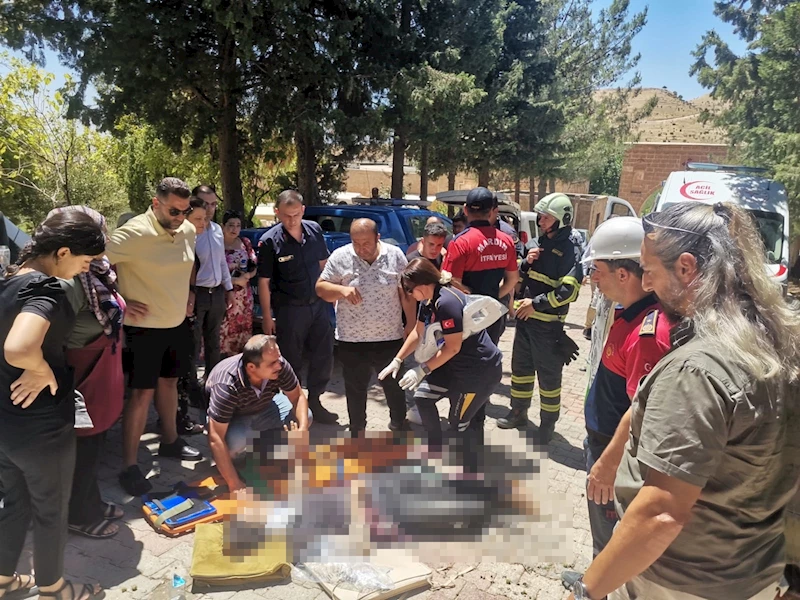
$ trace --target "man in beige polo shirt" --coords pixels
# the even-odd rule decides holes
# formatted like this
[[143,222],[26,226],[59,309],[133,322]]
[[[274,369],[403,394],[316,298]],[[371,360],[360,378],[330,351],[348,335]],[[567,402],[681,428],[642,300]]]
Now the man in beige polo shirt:
[[120,485],[131,495],[137,496],[147,493],[152,487],[139,468],[137,462],[138,445],[145,428],[150,404],[155,396],[162,429],[162,438],[158,456],[200,461],[202,457],[199,451],[189,446],[177,435],[176,422],[178,399],[177,378],[191,360],[191,332],[185,321],[192,267],[194,263],[195,229],[185,218],[192,210],[189,204],[190,190],[182,180],[172,177],[163,179],[158,186],[150,208],[142,215],[136,216],[111,234],[106,253],[111,262],[116,265],[120,292],[127,302],[125,321],[126,346],[129,357],[131,396],[123,413],[123,470],[119,476]]

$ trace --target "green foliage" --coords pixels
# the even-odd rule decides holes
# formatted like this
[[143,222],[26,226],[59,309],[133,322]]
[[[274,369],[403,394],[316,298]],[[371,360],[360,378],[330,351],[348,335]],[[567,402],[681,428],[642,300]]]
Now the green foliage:
[[86,204],[110,216],[123,212],[125,205],[121,179],[112,167],[118,155],[115,140],[66,117],[66,97],[74,84],[68,79],[65,90],[52,91],[53,75],[45,72],[30,63],[2,54],[0,62],[8,71],[0,80],[0,176],[0,209],[21,227],[30,230],[55,207],[70,204]]
[[606,157],[606,160],[601,169],[594,173],[590,180],[589,193],[593,194],[618,195],[624,155],[623,149],[619,148],[617,151]]
[[[726,129],[737,157],[745,164],[767,167],[774,177],[786,185],[790,200],[792,217],[796,220],[800,214],[800,107],[797,100],[800,87],[800,54],[796,51],[800,44],[800,4],[783,1],[717,2],[715,11],[724,21],[732,23],[743,38],[749,42],[747,53],[741,57],[734,54],[714,31],[708,32],[693,54],[696,60],[691,71],[703,86],[712,89],[712,97],[722,102],[723,108],[718,115],[706,115],[707,119]],[[713,65],[707,61],[708,53],[713,53]]]

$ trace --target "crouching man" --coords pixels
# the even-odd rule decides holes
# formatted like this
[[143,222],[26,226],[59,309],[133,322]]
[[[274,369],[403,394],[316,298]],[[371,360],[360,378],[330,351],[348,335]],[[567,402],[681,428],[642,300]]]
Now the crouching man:
[[242,353],[223,360],[216,365],[206,379],[206,392],[209,399],[208,418],[208,432],[209,442],[218,470],[228,485],[230,491],[234,492],[246,487],[233,464],[233,459],[244,452],[248,445],[260,432],[272,430],[307,430],[311,418],[307,399],[291,366],[281,355],[274,335],[255,335],[247,342]]

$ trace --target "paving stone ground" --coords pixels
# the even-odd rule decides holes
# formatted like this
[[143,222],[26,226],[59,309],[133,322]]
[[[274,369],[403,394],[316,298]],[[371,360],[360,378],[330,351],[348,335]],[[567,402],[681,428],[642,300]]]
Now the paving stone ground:
[[[464,564],[434,564],[433,588],[410,597],[416,600],[491,600],[503,598],[518,600],[562,600],[568,594],[560,585],[560,574],[564,567],[586,568],[591,558],[591,543],[584,487],[585,477],[582,446],[584,435],[583,400],[587,377],[585,368],[589,345],[581,333],[590,295],[588,284],[570,309],[566,330],[580,347],[581,357],[564,369],[562,411],[546,461],[548,491],[563,499],[568,517],[558,532],[571,546],[565,559],[558,563],[539,561],[535,554],[548,554],[549,541],[529,540],[533,551],[525,564],[487,562]],[[66,549],[65,568],[68,578],[101,584],[107,591],[107,598],[148,599],[161,582],[176,572],[188,574],[192,553],[193,535],[172,539],[157,534],[141,519],[141,501],[125,494],[116,481],[121,459],[121,435],[118,424],[109,434],[100,474],[101,485],[105,499],[119,504],[126,510],[120,533],[110,540],[93,540],[71,535]],[[199,463],[183,463],[157,458],[158,440],[155,412],[151,412],[147,432],[142,439],[139,461],[141,465],[154,464],[151,480],[156,489],[168,488],[180,480],[192,481],[212,469],[208,459],[211,455],[204,435],[192,436],[189,441],[201,448],[207,458]],[[211,592],[196,590],[194,598],[221,600],[261,600],[265,599],[314,600],[328,597],[322,591],[289,584]],[[504,375],[487,411],[487,431],[496,429],[496,419],[504,415],[509,404],[510,364],[514,330],[511,325],[499,343],[504,355]],[[371,389],[368,410],[368,430],[386,430],[388,413],[380,388],[376,385]],[[343,383],[338,368],[323,401],[328,408],[339,413],[341,423],[346,426],[347,414]],[[32,556],[30,538],[20,564],[20,571],[30,570]],[[538,392],[530,416],[538,423]],[[489,434],[500,439],[516,433],[499,430]],[[442,401],[442,414],[446,411],[447,403]],[[460,574],[474,565],[474,570]]]

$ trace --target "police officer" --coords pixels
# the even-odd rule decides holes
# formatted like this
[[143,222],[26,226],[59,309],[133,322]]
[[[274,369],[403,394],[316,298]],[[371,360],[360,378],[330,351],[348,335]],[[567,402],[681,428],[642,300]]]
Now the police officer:
[[530,249],[520,268],[522,278],[521,291],[523,298],[515,312],[517,322],[512,358],[511,410],[505,417],[498,419],[498,426],[505,429],[527,425],[527,411],[530,407],[536,375],[538,374],[541,408],[540,443],[548,445],[560,413],[562,371],[565,361],[562,350],[564,333],[563,329],[570,303],[577,299],[583,277],[581,265],[576,259],[575,247],[571,237],[573,207],[568,197],[560,192],[543,197],[535,206],[538,227],[543,234],[538,239],[538,246]]
[[320,226],[315,222],[301,219],[304,213],[303,198],[297,191],[287,190],[279,195],[274,209],[280,223],[267,231],[260,240],[258,256],[258,288],[263,317],[262,331],[268,335],[276,334],[279,347],[284,357],[298,375],[305,355],[309,362],[307,379],[308,403],[316,423],[334,424],[339,415],[328,411],[321,405],[320,398],[330,378],[333,364],[333,330],[327,304],[316,295],[315,284],[328,258],[329,254]]
[[[644,232],[641,219],[633,217],[620,217],[603,223],[596,231],[584,263],[591,263],[591,277],[600,292],[618,306],[594,377],[584,406],[587,435],[584,442],[587,477],[587,502],[595,558],[604,548],[610,539],[618,519],[613,500],[613,489],[617,468],[621,462],[630,427],[630,405],[639,383],[670,349],[670,323],[655,296],[642,288],[642,269],[639,263]],[[561,579],[569,590],[580,577],[580,573],[565,570]]]

